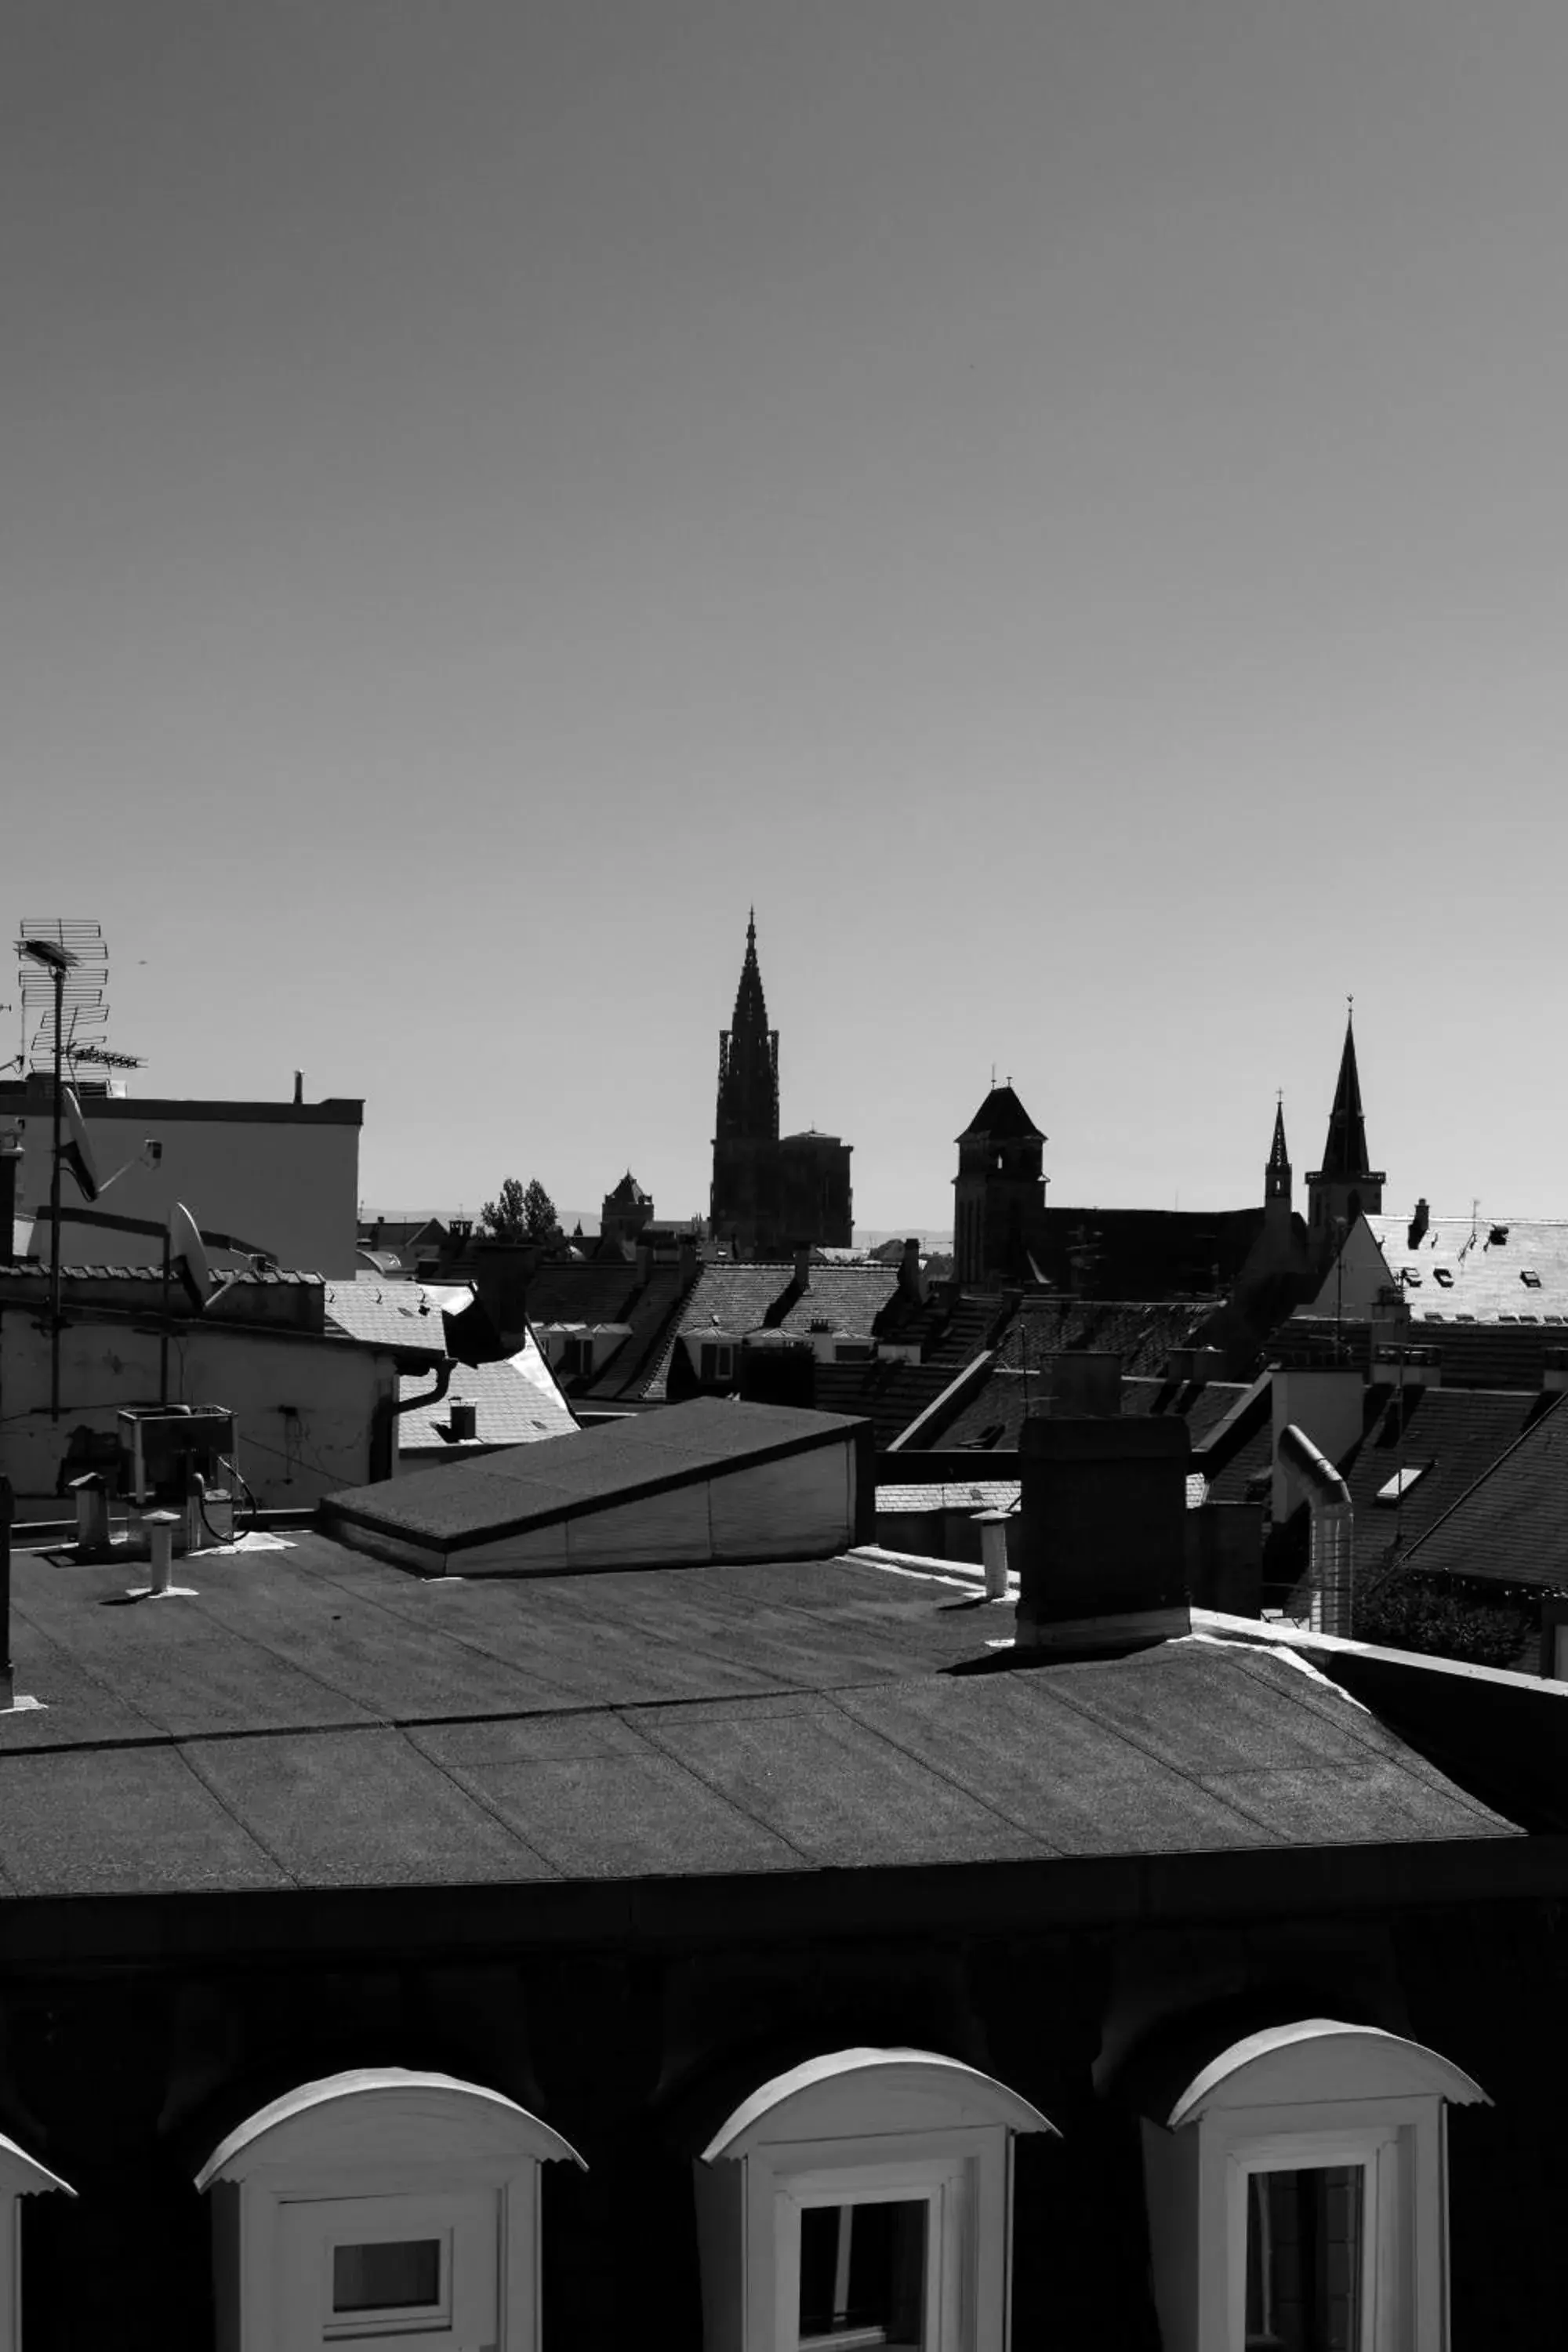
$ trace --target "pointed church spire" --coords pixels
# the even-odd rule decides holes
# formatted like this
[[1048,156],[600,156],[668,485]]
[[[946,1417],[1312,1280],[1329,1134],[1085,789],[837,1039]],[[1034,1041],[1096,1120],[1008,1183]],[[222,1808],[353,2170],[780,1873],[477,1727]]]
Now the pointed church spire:
[[749,912],[746,944],[731,1029],[721,1033],[716,1136],[776,1140],[779,1127],[777,1034],[770,1029],[756,950],[754,907]]
[[1321,1175],[1331,1179],[1348,1180],[1366,1173],[1369,1164],[1354,1039],[1353,1006],[1349,1013],[1337,1087],[1331,1115]]
[[1265,1202],[1282,1199],[1288,1205],[1291,1198],[1292,1174],[1283,1122],[1282,1092],[1278,1100],[1272,1141],[1266,1170]]
[[1309,1224],[1321,1247],[1320,1254],[1332,1247],[1334,1234],[1352,1223],[1358,1215],[1380,1213],[1384,1174],[1370,1168],[1354,1037],[1353,1009],[1349,1014],[1321,1169],[1308,1175]]

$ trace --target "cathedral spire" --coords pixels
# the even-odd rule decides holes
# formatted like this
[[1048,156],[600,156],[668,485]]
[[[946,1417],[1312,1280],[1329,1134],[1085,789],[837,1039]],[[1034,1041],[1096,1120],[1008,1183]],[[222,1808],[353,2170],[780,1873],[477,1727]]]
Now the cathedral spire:
[[776,1140],[779,1129],[777,1032],[770,1030],[755,943],[754,907],[749,912],[746,944],[731,1028],[721,1033],[717,1110],[717,1137]]

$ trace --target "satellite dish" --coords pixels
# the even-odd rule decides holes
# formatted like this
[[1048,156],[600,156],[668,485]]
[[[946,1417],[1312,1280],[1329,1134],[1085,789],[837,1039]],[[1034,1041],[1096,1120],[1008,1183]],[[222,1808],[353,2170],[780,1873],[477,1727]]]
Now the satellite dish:
[[176,1201],[171,1209],[168,1230],[171,1271],[177,1274],[196,1313],[204,1312],[211,1296],[212,1270],[199,1230],[189,1210]]
[[89,1202],[96,1201],[103,1188],[98,1173],[79,1100],[73,1087],[65,1084],[60,1089],[66,1133],[60,1148],[61,1165],[69,1169],[84,1198]]

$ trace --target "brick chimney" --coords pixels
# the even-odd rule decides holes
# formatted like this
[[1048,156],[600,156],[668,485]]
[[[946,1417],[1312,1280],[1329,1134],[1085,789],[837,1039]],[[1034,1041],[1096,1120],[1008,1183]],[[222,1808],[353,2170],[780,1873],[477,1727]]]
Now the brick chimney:
[[1016,1631],[1018,1647],[1102,1652],[1132,1649],[1188,1630],[1185,1482],[1191,1461],[1189,1431],[1181,1418],[1052,1418],[1029,1419],[1021,1430],[1021,1582]]
[[1430,1219],[1429,1206],[1426,1197],[1417,1199],[1407,1230],[1407,1247],[1412,1250],[1419,1246],[1428,1229]]

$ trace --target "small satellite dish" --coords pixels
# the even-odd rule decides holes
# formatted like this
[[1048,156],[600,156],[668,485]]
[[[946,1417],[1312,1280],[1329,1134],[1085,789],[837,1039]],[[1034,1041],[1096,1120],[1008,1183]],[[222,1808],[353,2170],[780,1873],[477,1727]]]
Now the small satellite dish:
[[74,1087],[65,1084],[60,1089],[66,1133],[60,1148],[61,1165],[69,1169],[84,1198],[89,1202],[96,1201],[103,1188],[94,1160],[87,1129]]
[[204,1311],[212,1295],[210,1263],[195,1221],[186,1207],[176,1202],[172,1208],[169,1220],[170,1270],[178,1276],[196,1313]]

